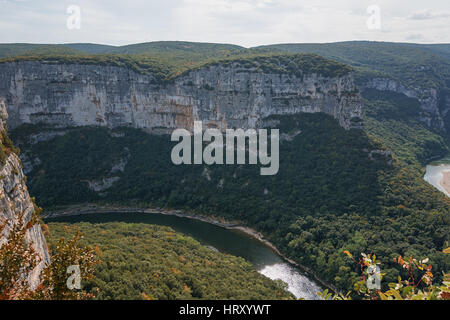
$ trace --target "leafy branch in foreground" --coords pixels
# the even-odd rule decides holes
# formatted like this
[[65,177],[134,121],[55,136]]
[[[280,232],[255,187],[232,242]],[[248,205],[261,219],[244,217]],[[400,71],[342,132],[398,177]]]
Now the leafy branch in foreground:
[[[29,286],[28,276],[40,262],[40,258],[32,246],[27,245],[25,238],[27,230],[33,226],[36,215],[33,215],[32,220],[24,226],[23,219],[23,213],[19,212],[18,221],[9,231],[7,241],[0,245],[0,300],[24,299],[30,296],[32,293]],[[0,226],[0,234],[6,231],[7,221],[3,221]]]
[[[55,251],[51,255],[51,263],[45,266],[40,275],[40,283],[34,291],[30,288],[29,275],[37,266],[40,262],[41,258],[34,248],[26,240],[27,231],[40,221],[39,218],[40,208],[36,208],[28,223],[23,223],[23,213],[19,214],[17,223],[13,223],[5,240],[0,245],[0,300],[46,299],[87,299],[92,298],[94,294],[88,294],[82,290],[72,290],[68,288],[67,281],[68,277],[67,268],[72,265],[79,266],[81,273],[81,280],[89,280],[93,278],[94,266],[100,262],[96,257],[96,249],[82,246],[80,242],[83,236],[78,230],[72,240],[66,242],[64,238],[60,239]],[[5,221],[0,224],[0,234],[4,232],[9,222]]]
[[84,235],[77,229],[74,236],[69,242],[61,237],[56,246],[55,250],[51,255],[51,263],[43,270],[41,278],[41,283],[33,297],[35,299],[53,299],[51,300],[73,299],[77,300],[94,298],[94,294],[86,292],[82,290],[70,290],[67,283],[68,277],[67,271],[70,266],[79,266],[81,280],[92,280],[94,276],[95,266],[101,262],[96,258],[96,254],[100,255],[99,249],[80,245]]
[[[396,283],[388,283],[389,290],[384,292],[379,288],[373,288],[370,281],[375,274],[369,270],[380,263],[376,258],[375,254],[369,255],[361,253],[361,257],[356,261],[348,250],[343,252],[356,263],[360,267],[361,273],[360,280],[354,284],[354,290],[356,293],[356,297],[366,300],[450,300],[450,273],[443,273],[443,280],[442,284],[438,285],[433,284],[433,279],[432,266],[428,263],[429,259],[418,260],[412,257],[406,259],[401,256],[394,258],[394,262],[401,266],[407,275],[407,279],[403,279],[399,275]],[[319,296],[326,300],[350,300],[352,293],[350,290],[345,296],[341,293],[332,293],[327,289],[322,292],[318,292]],[[450,254],[450,247],[443,250],[443,253]],[[379,272],[376,276],[381,280],[384,274]]]

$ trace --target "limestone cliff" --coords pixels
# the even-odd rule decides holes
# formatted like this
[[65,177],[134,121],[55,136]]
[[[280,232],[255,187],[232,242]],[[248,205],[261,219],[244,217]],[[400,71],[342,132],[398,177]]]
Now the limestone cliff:
[[43,123],[55,125],[59,127],[93,125],[113,127],[128,126],[156,131],[183,127],[191,130],[194,120],[204,120],[204,127],[229,128],[252,128],[261,126],[264,119],[272,115],[291,114],[302,112],[324,112],[333,116],[345,128],[361,128],[361,100],[350,73],[338,76],[328,76],[315,73],[305,73],[296,66],[289,66],[293,71],[288,73],[262,72],[238,62],[225,64],[213,64],[185,73],[166,83],[158,82],[155,76],[150,73],[143,74],[122,66],[86,64],[61,64],[42,61],[17,61],[0,64],[0,97],[6,101],[10,117],[9,124],[13,128],[25,123]]
[[[2,158],[0,162],[0,223],[6,222],[6,227],[0,235],[0,244],[5,242],[12,227],[19,222],[19,214],[23,213],[23,223],[26,224],[30,219],[34,211],[34,206],[25,183],[25,177],[22,171],[21,163],[17,155],[9,150],[5,146],[5,136],[7,112],[4,101],[0,99],[0,131],[2,134],[1,143],[2,151]],[[35,224],[32,228],[28,229],[26,236],[27,243],[32,245],[41,258],[40,262],[31,273],[29,277],[30,286],[33,290],[37,287],[40,273],[44,266],[50,262],[50,260],[46,242],[39,224]]]
[[437,129],[440,131],[446,132],[450,131],[449,122],[448,120],[450,116],[450,94],[447,92],[442,90],[440,91],[434,88],[422,88],[402,85],[403,84],[396,80],[387,78],[373,78],[361,85],[362,89],[369,88],[384,91],[390,91],[403,94],[408,97],[416,99],[420,102],[421,112],[418,120],[426,124],[428,127]]

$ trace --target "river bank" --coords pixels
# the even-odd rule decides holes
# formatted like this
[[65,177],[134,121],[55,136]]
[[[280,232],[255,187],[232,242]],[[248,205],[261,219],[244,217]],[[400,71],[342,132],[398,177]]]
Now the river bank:
[[131,207],[127,206],[107,205],[86,204],[84,205],[76,205],[64,207],[48,211],[43,216],[43,218],[51,218],[75,216],[88,214],[105,213],[143,213],[168,215],[197,220],[224,228],[238,230],[246,234],[259,241],[272,250],[285,261],[289,264],[300,269],[313,278],[323,286],[337,292],[337,289],[332,285],[327,283],[315,275],[313,271],[309,268],[299,264],[281,253],[276,246],[266,239],[264,237],[261,233],[256,230],[246,226],[244,226],[238,221],[227,221],[221,217],[211,216],[204,216],[192,213],[192,212],[187,213],[180,210],[173,210],[157,208]]
[[440,182],[440,185],[446,190],[449,195],[450,193],[450,171],[444,171],[446,172],[442,172],[443,177]]
[[447,196],[450,197],[450,159],[447,157],[437,162],[434,162],[426,166],[426,172],[423,179],[432,185],[437,189],[442,192]]

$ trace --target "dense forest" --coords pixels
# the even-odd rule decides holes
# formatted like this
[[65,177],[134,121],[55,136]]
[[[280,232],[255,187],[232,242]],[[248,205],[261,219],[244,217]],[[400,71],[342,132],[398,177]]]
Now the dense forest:
[[405,43],[373,42],[364,41],[353,41],[349,42],[344,42],[321,44],[279,44],[252,48],[256,51],[270,52],[277,51],[295,53],[311,53],[320,55],[328,58],[337,60],[352,66],[356,71],[356,80],[361,84],[373,77],[384,77],[397,80],[408,86],[423,88],[433,88],[437,89],[450,87],[449,79],[450,73],[450,55],[447,47],[436,45],[424,45]]
[[[358,252],[374,252],[383,258],[383,269],[386,273],[386,281],[390,282],[398,276],[398,270],[392,267],[392,258],[399,255],[427,256],[436,270],[448,270],[450,262],[441,252],[449,235],[449,200],[422,180],[420,170],[407,168],[395,153],[378,154],[370,151],[385,149],[381,141],[360,130],[345,131],[329,116],[322,114],[300,114],[295,116],[273,118],[279,121],[282,132],[292,135],[298,127],[303,131],[290,141],[283,141],[280,147],[280,172],[275,176],[260,176],[258,166],[174,166],[170,160],[171,143],[169,136],[155,136],[136,129],[124,128],[111,130],[104,128],[70,128],[65,135],[35,144],[27,144],[28,138],[33,132],[46,130],[38,126],[27,126],[15,131],[14,138],[27,152],[27,157],[40,159],[28,176],[31,193],[46,210],[64,205],[89,202],[137,205],[194,210],[198,214],[220,216],[258,229],[285,254],[313,270],[319,277],[344,289],[350,289],[359,275],[346,264],[343,251]],[[100,181],[106,177],[119,177],[109,189],[97,192],[89,188],[89,182]],[[446,145],[438,139],[436,148],[441,152],[446,152]],[[114,165],[126,161],[123,172],[113,170]]]
[[407,85],[425,88],[430,87],[438,89],[450,87],[449,79],[450,73],[450,51],[448,45],[426,45],[403,43],[356,41],[319,44],[279,44],[247,48],[230,44],[198,43],[178,41],[160,41],[123,46],[119,47],[86,43],[54,45],[36,44],[0,44],[0,61],[5,61],[13,59],[29,59],[47,56],[67,56],[76,61],[77,57],[87,56],[102,60],[104,56],[145,61],[151,60],[158,61],[161,65],[170,66],[180,72],[212,60],[237,57],[246,57],[258,54],[302,53],[315,54],[345,63],[353,67],[356,71],[357,81],[361,84],[366,80],[373,77],[385,77],[398,80]]
[[[13,141],[21,146],[25,165],[31,169],[27,175],[31,193],[46,211],[63,206],[90,202],[126,205],[185,209],[201,215],[215,215],[253,227],[260,231],[286,255],[314,271],[320,278],[345,290],[350,290],[359,279],[358,266],[348,265],[344,251],[357,255],[362,252],[374,253],[381,258],[381,268],[386,274],[383,285],[395,281],[401,273],[393,259],[399,256],[413,256],[419,259],[429,257],[437,281],[442,280],[442,271],[449,271],[450,257],[442,253],[450,239],[450,200],[423,180],[424,164],[449,152],[449,136],[443,131],[432,130],[419,120],[422,111],[419,100],[398,93],[363,89],[365,130],[344,130],[329,116],[322,114],[301,114],[290,117],[273,117],[281,131],[292,139],[282,141],[280,149],[280,172],[275,176],[260,176],[258,166],[173,166],[170,160],[171,137],[150,135],[140,130],[128,128],[111,129],[90,127],[58,129],[37,125],[26,125],[16,129],[12,134]],[[32,47],[25,45],[0,45],[1,61],[52,59],[59,63],[88,63],[126,66],[140,72],[152,72],[161,84],[193,68],[218,63],[238,63],[255,68],[256,72],[272,71],[285,73],[290,70],[278,70],[280,58],[301,63],[303,68],[332,75],[339,75],[351,71],[342,62],[352,66],[359,86],[374,77],[385,77],[415,88],[434,89],[443,94],[450,88],[450,55],[446,46],[359,42],[327,44],[286,44],[246,49],[238,46],[179,42],[161,42],[118,47],[84,44]],[[49,140],[35,143],[32,138],[37,132],[63,133]],[[96,192],[91,185],[104,185],[105,178],[115,182],[108,188]],[[317,54],[340,61],[325,65]]]
[[39,61],[44,63],[63,64],[103,65],[112,66],[125,67],[143,74],[151,74],[154,78],[154,83],[163,85],[188,72],[201,68],[206,68],[213,65],[218,65],[227,66],[232,64],[240,66],[247,69],[251,72],[260,73],[293,74],[300,77],[305,74],[309,74],[316,73],[328,77],[335,77],[347,74],[352,71],[351,67],[337,61],[330,60],[314,54],[276,53],[257,53],[247,52],[240,55],[235,55],[228,57],[220,57],[197,60],[188,63],[184,60],[174,59],[171,55],[151,56],[144,55],[100,54],[93,55],[81,54],[54,54],[17,56],[0,59],[0,63],[20,61]]
[[400,161],[405,165],[416,170],[420,170],[431,160],[442,157],[450,152],[446,136],[429,129],[426,125],[417,120],[420,112],[420,107],[419,102],[415,99],[409,98],[404,95],[392,92],[384,92],[372,89],[364,90],[362,95],[364,99],[365,111],[365,120],[366,130],[371,134],[378,137],[389,149],[394,151]]
[[81,242],[86,245],[94,246],[101,262],[96,268],[93,279],[83,283],[83,290],[93,295],[97,299],[162,299],[166,300],[181,299],[246,299],[257,300],[280,299],[294,299],[294,296],[285,290],[285,284],[279,281],[273,281],[258,273],[250,263],[241,258],[217,252],[201,244],[192,238],[175,232],[171,228],[146,224],[116,222],[93,224],[84,222],[69,225],[59,222],[48,223],[49,231],[48,237],[50,249],[54,250],[60,238],[74,236],[77,229],[82,231],[84,235]]

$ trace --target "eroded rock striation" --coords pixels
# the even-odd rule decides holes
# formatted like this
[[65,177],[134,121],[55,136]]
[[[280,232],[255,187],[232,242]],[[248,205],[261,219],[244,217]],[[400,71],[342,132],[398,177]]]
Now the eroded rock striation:
[[426,124],[428,127],[437,129],[443,132],[448,132],[450,128],[448,125],[448,120],[450,116],[450,95],[445,90],[441,92],[435,88],[422,88],[402,85],[402,83],[396,80],[387,78],[372,78],[361,86],[363,90],[367,88],[382,91],[389,91],[399,93],[411,98],[417,99],[420,103],[421,111],[418,120]]
[[[20,159],[14,152],[7,150],[4,144],[7,114],[6,107],[4,101],[0,99],[0,126],[2,149],[2,158],[0,162],[0,223],[7,223],[0,236],[0,245],[6,242],[12,227],[20,222],[19,215],[23,215],[23,223],[27,224],[30,220],[35,209],[32,199],[30,197],[25,181],[25,176],[22,170]],[[33,247],[40,258],[40,262],[34,269],[29,276],[30,288],[35,289],[39,283],[39,276],[44,266],[50,262],[50,259],[46,243],[40,224],[36,224],[26,231],[26,242]]]
[[225,64],[212,64],[186,72],[166,83],[161,83],[152,73],[144,74],[122,66],[87,64],[64,64],[41,61],[18,61],[0,63],[0,97],[5,100],[10,115],[9,125],[13,128],[25,123],[44,123],[60,127],[93,125],[113,127],[124,126],[147,129],[153,131],[181,128],[192,129],[194,120],[203,120],[204,128],[213,127],[223,130],[227,128],[255,128],[263,125],[263,120],[273,115],[287,115],[302,112],[323,112],[331,115],[346,129],[362,127],[361,110],[361,99],[351,73],[335,76],[307,73],[295,66],[289,66],[293,71],[288,73],[262,72],[238,62]]

